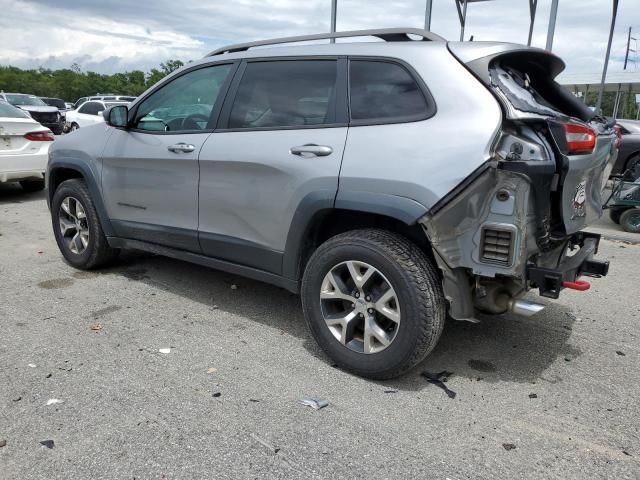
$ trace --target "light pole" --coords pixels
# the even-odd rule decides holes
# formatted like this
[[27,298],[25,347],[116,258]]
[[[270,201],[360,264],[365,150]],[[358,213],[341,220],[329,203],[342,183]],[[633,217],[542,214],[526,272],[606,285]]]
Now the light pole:
[[[337,4],[337,0],[332,0],[331,5],[331,17],[330,32],[335,34],[336,30],[336,26]],[[335,43],[335,38],[331,38],[329,43]]]
[[556,22],[558,7],[559,0],[552,0],[552,4],[550,14],[548,29],[546,44],[546,50],[551,52],[553,43]]
[[599,112],[601,108],[603,94],[606,76],[610,54],[612,41],[617,13],[619,0],[613,0],[613,10],[609,36],[605,58],[601,80],[599,90],[598,97],[596,105],[596,111]]
[[536,13],[537,5],[537,1],[539,0],[529,0],[530,16],[530,24],[528,36],[527,46],[531,46],[532,36]]
[[431,29],[431,24],[432,4],[432,0],[426,0],[425,19],[425,30],[430,31]]

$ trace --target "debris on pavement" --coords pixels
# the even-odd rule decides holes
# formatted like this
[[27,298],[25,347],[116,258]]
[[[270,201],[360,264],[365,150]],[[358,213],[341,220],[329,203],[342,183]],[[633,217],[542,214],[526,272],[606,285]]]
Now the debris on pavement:
[[49,399],[46,404],[48,406],[56,404],[63,403],[63,401],[58,399],[52,398],[53,399]]
[[388,394],[393,393],[397,393],[398,391],[398,389],[388,389],[383,391],[385,392],[384,393]]
[[280,450],[280,448],[274,446],[269,443],[256,435],[252,433],[250,435],[252,439],[259,443],[269,450],[271,452],[275,454],[277,454]]
[[51,378],[52,376],[52,374],[50,373],[48,373],[45,378]]
[[212,367],[207,370],[208,375],[209,374],[218,372],[217,371],[217,368]]
[[171,350],[170,348],[161,348],[160,350],[159,348],[159,353],[165,354],[169,354]]
[[17,402],[21,400],[23,398],[20,396],[17,397],[12,399],[13,402]]
[[625,353],[621,351],[616,351],[616,354],[620,356],[625,356]]
[[632,456],[630,453],[625,450],[622,450],[622,453],[627,456]]
[[533,399],[538,398],[536,393],[532,393],[527,396],[531,399]]
[[454,373],[445,371],[440,372],[437,374],[433,374],[429,372],[425,371],[420,374],[426,378],[428,382],[435,385],[444,390],[448,397],[455,400],[457,393],[448,388],[445,383],[448,379]]
[[39,442],[41,445],[49,449],[53,449],[55,445],[54,440],[44,440]]
[[1,441],[0,439],[0,448],[5,447],[7,443],[6,440],[2,439]]
[[211,395],[215,398],[217,398],[221,396],[221,392],[217,391],[218,392],[215,392]]
[[503,443],[502,445],[505,450],[509,451],[517,448],[515,444],[507,443]]
[[36,368],[36,365],[34,364],[30,364],[32,363],[28,364],[28,367],[32,368]]
[[233,284],[229,287],[233,290],[237,290],[238,288],[239,287],[235,284]]
[[261,401],[258,399],[251,398],[250,397],[249,402],[257,403]]
[[99,331],[103,329],[103,325],[101,323],[98,323],[94,324],[89,328],[93,331]]
[[329,405],[328,401],[313,397],[306,397],[300,401],[304,405],[309,406],[316,410],[318,410],[323,408]]

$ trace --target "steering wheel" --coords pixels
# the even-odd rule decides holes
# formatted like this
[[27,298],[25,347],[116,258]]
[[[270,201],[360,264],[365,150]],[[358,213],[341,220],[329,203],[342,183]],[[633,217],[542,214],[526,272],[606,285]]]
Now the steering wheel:
[[208,123],[209,119],[208,115],[198,113],[194,113],[184,118],[182,122],[182,129],[189,130],[203,130],[197,122],[199,120]]

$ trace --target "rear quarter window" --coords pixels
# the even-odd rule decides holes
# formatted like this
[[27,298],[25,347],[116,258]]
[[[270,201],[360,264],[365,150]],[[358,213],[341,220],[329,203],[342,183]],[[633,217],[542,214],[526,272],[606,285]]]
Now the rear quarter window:
[[435,105],[425,94],[424,90],[407,68],[395,62],[378,60],[351,60],[349,66],[349,81],[350,115],[352,122],[356,124],[371,123],[394,123],[426,119],[435,112]]

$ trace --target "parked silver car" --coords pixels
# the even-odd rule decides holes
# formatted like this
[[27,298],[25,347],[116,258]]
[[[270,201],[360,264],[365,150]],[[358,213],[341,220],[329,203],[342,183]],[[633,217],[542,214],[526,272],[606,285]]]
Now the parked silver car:
[[301,294],[304,314],[314,338],[338,365],[372,379],[400,375],[422,360],[435,347],[447,316],[475,322],[477,312],[534,314],[543,307],[521,297],[536,288],[542,296],[557,298],[563,288],[585,290],[590,285],[579,277],[607,275],[608,263],[593,259],[600,237],[580,231],[601,216],[602,188],[616,155],[616,131],[553,81],[565,64],[546,51],[513,44],[448,42],[429,32],[409,28],[336,33],[335,37],[373,36],[386,41],[264,47],[332,37],[323,34],[224,47],[168,76],[128,106],[116,106],[104,113],[108,126],[88,127],[56,142],[51,149],[47,177],[55,238],[66,261],[81,269],[93,269],[113,259],[121,248],[130,247],[178,258],[275,284]]

